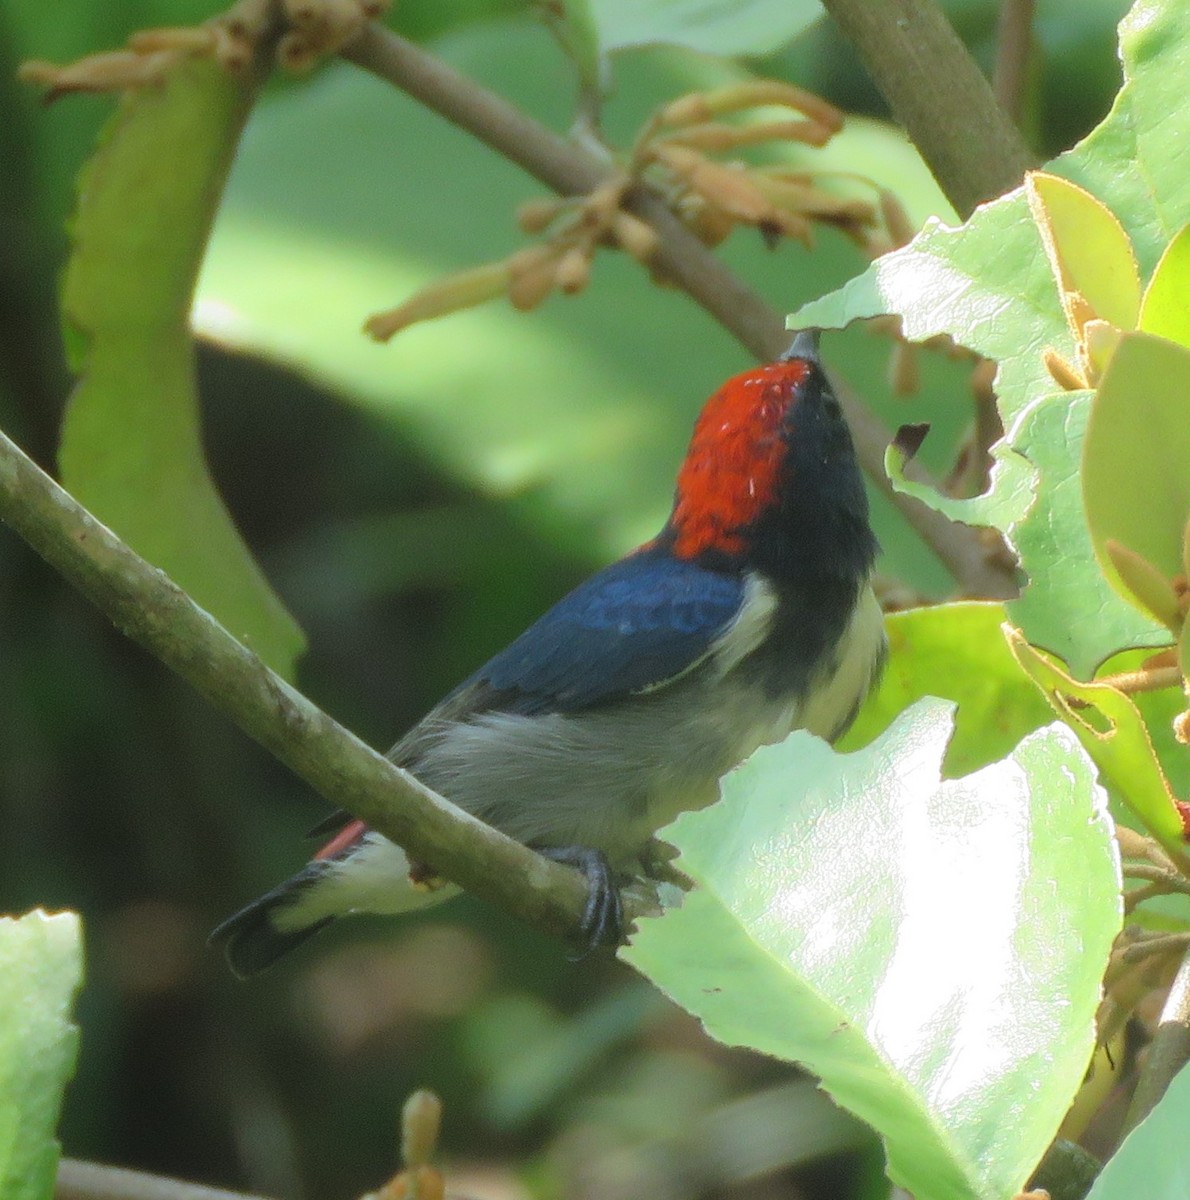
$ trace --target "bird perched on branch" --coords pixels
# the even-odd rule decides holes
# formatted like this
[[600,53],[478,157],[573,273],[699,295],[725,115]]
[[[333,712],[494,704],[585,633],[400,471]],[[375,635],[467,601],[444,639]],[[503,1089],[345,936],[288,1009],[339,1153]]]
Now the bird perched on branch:
[[[658,536],[581,584],[437,705],[394,746],[388,756],[456,805],[548,856],[584,870],[590,889],[583,931],[589,945],[618,940],[623,930],[615,873],[639,869],[654,832],[680,812],[717,799],[719,778],[755,750],[799,727],[831,740],[848,727],[885,658],[885,629],[868,580],[877,548],[851,437],[818,358],[816,333],[801,333],[781,361],[738,374],[713,395],[702,410],[678,476],[673,510]],[[400,913],[437,901],[453,889],[427,889],[428,867],[411,863],[401,848],[343,813],[319,830],[336,833],[305,868],[223,923],[211,937],[223,942],[233,972],[252,976],[336,918],[352,912]]]

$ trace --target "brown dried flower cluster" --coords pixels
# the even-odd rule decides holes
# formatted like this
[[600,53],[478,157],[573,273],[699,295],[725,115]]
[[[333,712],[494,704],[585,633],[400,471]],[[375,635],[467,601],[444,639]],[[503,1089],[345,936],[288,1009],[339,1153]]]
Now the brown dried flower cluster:
[[[842,126],[843,115],[825,100],[792,85],[772,80],[753,80],[708,92],[688,94],[665,105],[645,124],[620,168],[587,196],[528,200],[516,213],[521,230],[542,239],[502,260],[436,281],[398,307],[370,318],[365,329],[381,341],[414,323],[471,306],[504,293],[518,310],[531,310],[555,290],[572,295],[587,286],[595,253],[600,246],[620,248],[650,267],[659,245],[654,229],[625,209],[635,188],[648,182],[666,197],[676,214],[708,245],[717,245],[738,225],[754,226],[770,241],[789,236],[810,246],[814,222],[839,227],[863,246],[876,245],[877,207],[865,200],[836,196],[818,186],[816,174],[779,165],[754,165],[712,158],[761,144],[792,141],[823,147]],[[780,107],[798,115],[788,119],[732,124],[720,119],[761,107]]]
[[[47,88],[46,102],[74,92],[112,92],[159,84],[174,66],[189,57],[211,57],[231,74],[242,74],[253,60],[259,43],[269,30],[272,18],[269,0],[239,0],[231,8],[201,25],[143,30],[132,35],[124,49],[90,55],[64,67],[35,59],[20,66],[20,78]],[[277,44],[277,62],[292,72],[304,72],[325,56],[333,54],[358,33],[365,23],[384,12],[391,0],[285,0],[282,6],[288,26]]]

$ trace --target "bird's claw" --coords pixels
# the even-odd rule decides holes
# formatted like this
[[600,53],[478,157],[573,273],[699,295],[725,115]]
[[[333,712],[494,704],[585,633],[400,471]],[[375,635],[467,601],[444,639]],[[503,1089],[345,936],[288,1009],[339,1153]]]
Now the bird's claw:
[[583,947],[569,957],[576,961],[584,959],[601,945],[618,945],[623,938],[624,922],[622,899],[606,856],[600,851],[588,846],[536,848],[538,853],[552,861],[575,867],[582,872],[588,883],[588,895],[580,925]]

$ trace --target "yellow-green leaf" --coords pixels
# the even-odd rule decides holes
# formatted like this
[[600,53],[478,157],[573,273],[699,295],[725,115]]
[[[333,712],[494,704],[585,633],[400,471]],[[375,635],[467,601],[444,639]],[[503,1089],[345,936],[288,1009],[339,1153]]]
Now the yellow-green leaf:
[[1060,177],[1042,172],[1029,173],[1025,185],[1030,209],[1040,232],[1071,331],[1081,342],[1086,321],[1097,318],[1123,329],[1135,328],[1140,302],[1139,275],[1131,244],[1119,221],[1106,206],[1080,186]]
[[1160,259],[1144,295],[1139,321],[1140,330],[1190,347],[1190,225],[1186,225],[1166,248]]
[[1003,631],[1020,666],[1038,686],[1059,716],[1068,724],[1097,765],[1105,781],[1174,858],[1189,869],[1181,819],[1174,803],[1174,798],[1150,740],[1145,721],[1129,697],[1108,684],[1078,682],[1026,642],[1018,630],[1006,625]]
[[59,459],[64,485],[142,555],[164,571],[282,675],[290,676],[303,643],[300,631],[269,586],[235,528],[208,473],[202,449],[189,310],[209,231],[253,91],[249,83],[229,77],[214,61],[195,58],[182,63],[160,84],[126,95],[81,178],[72,254],[64,276],[61,304],[73,369],[80,375],[67,410]]
[[1127,598],[1137,604],[1133,592],[1122,583],[1105,545],[1111,538],[1149,562],[1165,577],[1172,579],[1182,568],[1183,534],[1190,508],[1190,349],[1151,335],[1132,333],[1123,338],[1094,398],[1084,443],[1082,481],[1085,512],[1096,556],[1109,580]]

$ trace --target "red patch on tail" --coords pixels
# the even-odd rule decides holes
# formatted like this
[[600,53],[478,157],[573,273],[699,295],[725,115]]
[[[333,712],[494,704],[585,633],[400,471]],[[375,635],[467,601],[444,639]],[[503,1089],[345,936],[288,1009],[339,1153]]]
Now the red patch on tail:
[[788,445],[781,432],[787,414],[810,370],[810,364],[800,358],[752,369],[731,379],[707,402],[697,420],[687,456],[678,474],[676,503],[671,522],[676,534],[673,549],[678,558],[693,558],[710,549],[737,554],[746,547],[741,531],[774,502]]
[[362,837],[367,828],[364,822],[360,820],[353,820],[345,826],[327,843],[312,856],[314,861],[333,859],[349,848]]

